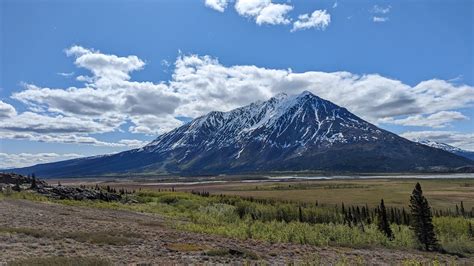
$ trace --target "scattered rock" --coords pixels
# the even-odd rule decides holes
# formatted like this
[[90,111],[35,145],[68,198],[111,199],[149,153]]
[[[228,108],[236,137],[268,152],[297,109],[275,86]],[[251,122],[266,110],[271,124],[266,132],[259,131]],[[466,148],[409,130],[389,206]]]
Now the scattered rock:
[[120,194],[105,191],[99,188],[93,189],[75,187],[61,186],[62,185],[54,186],[48,185],[48,183],[42,180],[37,179],[33,177],[27,177],[11,173],[0,173],[0,191],[6,190],[8,188],[18,191],[25,190],[30,190],[54,199],[60,199],[83,200],[87,199],[92,200],[117,201],[123,200]]

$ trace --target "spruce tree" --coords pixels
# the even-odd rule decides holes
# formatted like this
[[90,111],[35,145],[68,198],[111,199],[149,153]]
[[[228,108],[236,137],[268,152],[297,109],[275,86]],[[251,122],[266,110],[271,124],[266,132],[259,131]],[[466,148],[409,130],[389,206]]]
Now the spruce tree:
[[390,223],[389,223],[386,210],[383,199],[381,199],[381,202],[379,207],[378,216],[378,223],[377,225],[379,230],[382,232],[391,240],[393,239],[393,233],[390,227]]
[[299,206],[298,212],[299,216],[298,214],[299,218],[299,222],[303,222],[303,215],[301,206]]
[[31,187],[29,188],[33,189],[36,189],[37,187],[36,177],[33,175],[31,183]]
[[413,229],[418,240],[424,247],[427,251],[431,250],[435,250],[439,248],[432,221],[432,216],[429,204],[427,200],[423,195],[421,186],[418,182],[414,189],[410,198],[410,206],[412,219],[411,224],[411,228]]
[[474,238],[474,231],[471,223],[469,221],[468,228],[468,235],[470,238]]

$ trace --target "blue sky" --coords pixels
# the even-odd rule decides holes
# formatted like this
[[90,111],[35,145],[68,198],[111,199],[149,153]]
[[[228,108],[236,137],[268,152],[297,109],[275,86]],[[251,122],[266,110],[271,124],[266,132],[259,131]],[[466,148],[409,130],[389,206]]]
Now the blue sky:
[[474,1],[273,1],[265,0],[243,1],[170,1],[43,1],[1,0],[0,87],[0,167],[18,166],[80,156],[115,152],[139,146],[180,124],[181,117],[195,117],[213,109],[225,111],[257,100],[263,100],[279,92],[296,93],[306,89],[347,108],[363,118],[408,138],[427,138],[474,150],[474,79]]

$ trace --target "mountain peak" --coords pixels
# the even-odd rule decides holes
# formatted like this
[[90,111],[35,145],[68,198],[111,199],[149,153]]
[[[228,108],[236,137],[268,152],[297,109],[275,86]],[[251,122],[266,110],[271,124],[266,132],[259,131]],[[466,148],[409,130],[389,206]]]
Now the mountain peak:
[[284,99],[288,97],[288,94],[287,94],[283,92],[279,93],[272,97],[272,98],[277,99]]
[[305,90],[298,95],[300,97],[310,96],[317,97],[316,95],[315,95],[311,92],[307,90]]
[[309,170],[326,171],[395,172],[429,170],[433,167],[459,167],[473,163],[469,159],[460,157],[445,151],[414,143],[387,131],[380,129],[351,113],[346,109],[315,95],[308,91],[295,95],[279,94],[266,101],[258,102],[226,112],[211,112],[158,137],[152,142],[140,149],[127,151],[104,157],[80,159],[41,165],[29,168],[19,169],[19,173],[35,173],[48,176],[110,174],[138,172],[200,174],[257,172],[274,171],[305,171]]

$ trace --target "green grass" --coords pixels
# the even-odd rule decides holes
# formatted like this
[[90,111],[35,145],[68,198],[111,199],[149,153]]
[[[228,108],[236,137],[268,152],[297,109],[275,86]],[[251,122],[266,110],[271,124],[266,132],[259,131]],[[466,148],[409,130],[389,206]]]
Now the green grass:
[[474,207],[474,179],[394,179],[386,178],[382,179],[338,180],[296,181],[289,182],[243,183],[229,183],[214,185],[204,185],[192,188],[199,191],[203,190],[208,191],[212,194],[218,194],[235,195],[247,197],[266,198],[313,203],[317,201],[321,204],[330,205],[340,204],[344,202],[350,205],[364,205],[375,206],[379,203],[381,198],[384,198],[385,203],[390,206],[397,207],[407,207],[409,203],[409,196],[416,182],[420,182],[422,186],[425,195],[434,209],[440,209],[455,208],[455,204],[459,205],[462,200],[466,209],[469,210]]
[[[238,196],[212,196],[206,197],[184,192],[163,192],[143,191],[131,196],[139,202],[131,204],[116,202],[60,200],[50,200],[58,203],[74,206],[136,211],[136,212],[157,213],[169,218],[169,225],[181,230],[210,234],[220,235],[242,239],[256,239],[274,243],[287,242],[320,246],[328,246],[362,248],[381,247],[399,249],[415,249],[419,247],[410,228],[405,225],[391,224],[395,237],[392,241],[387,239],[372,222],[362,221],[349,225],[343,223],[343,217],[339,210],[332,206],[317,206],[313,203],[308,203],[274,200],[261,200],[245,199]],[[448,252],[470,256],[474,256],[474,239],[468,235],[468,223],[474,224],[474,219],[459,217],[434,217],[434,223],[436,232],[441,245]],[[89,235],[69,235],[78,241],[94,242],[105,237],[103,244],[123,243],[121,238],[126,238],[125,242],[138,236],[131,236],[109,233],[110,237],[98,234],[94,239]],[[8,197],[43,201],[48,200],[25,192],[15,193]],[[299,206],[303,206],[302,211],[303,218],[316,217],[309,221],[300,222],[298,210]],[[349,188],[342,186],[335,188],[320,188],[335,193]],[[358,185],[349,189],[361,189]],[[345,201],[347,209],[351,201]],[[292,194],[301,190],[291,190]],[[409,198],[409,191],[404,197]],[[312,191],[313,188],[303,191]],[[390,197],[388,193],[384,198]]]

